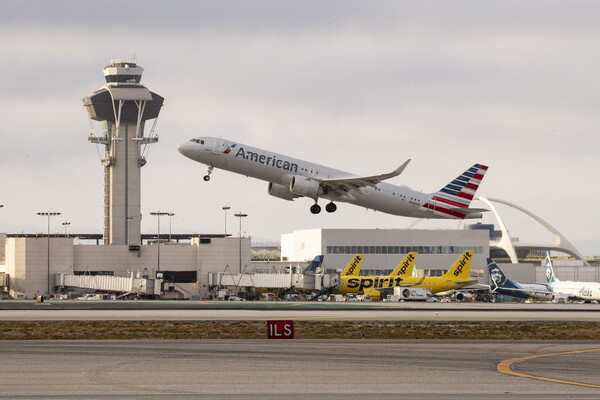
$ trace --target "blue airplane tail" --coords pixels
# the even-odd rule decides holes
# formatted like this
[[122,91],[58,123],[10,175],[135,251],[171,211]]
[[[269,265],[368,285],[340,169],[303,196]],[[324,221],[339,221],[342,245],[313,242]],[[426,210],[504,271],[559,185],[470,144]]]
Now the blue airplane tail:
[[303,273],[316,273],[317,269],[322,265],[324,257],[323,255],[317,255],[307,266],[304,270]]

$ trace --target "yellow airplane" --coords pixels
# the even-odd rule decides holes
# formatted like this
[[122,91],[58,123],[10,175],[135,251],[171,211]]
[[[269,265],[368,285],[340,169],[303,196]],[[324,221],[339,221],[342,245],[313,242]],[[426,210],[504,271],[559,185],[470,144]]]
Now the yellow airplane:
[[335,293],[340,294],[348,294],[352,293],[368,295],[375,301],[379,301],[383,292],[392,292],[394,287],[403,286],[413,286],[424,282],[425,276],[412,283],[405,284],[405,279],[398,273],[404,269],[414,268],[414,262],[417,254],[413,252],[408,254],[390,275],[386,276],[372,276],[362,277],[357,275],[361,264],[358,264],[358,268],[350,269],[349,267],[354,264],[357,259],[362,263],[362,255],[357,255],[353,261],[341,272],[338,287]]
[[470,250],[463,252],[463,254],[448,271],[447,273],[440,277],[427,277],[424,281],[420,282],[418,277],[406,277],[403,281],[404,284],[414,284],[411,286],[416,287],[426,288],[433,294],[450,290],[457,289],[473,284],[477,283],[477,280],[468,279],[474,252]]

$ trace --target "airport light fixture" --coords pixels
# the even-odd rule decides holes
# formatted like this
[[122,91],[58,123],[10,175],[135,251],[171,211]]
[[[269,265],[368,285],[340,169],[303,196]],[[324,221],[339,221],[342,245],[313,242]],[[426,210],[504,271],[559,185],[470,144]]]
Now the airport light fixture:
[[242,232],[241,228],[242,218],[246,217],[249,215],[240,212],[235,214],[234,215],[234,216],[239,218],[239,271],[240,275],[242,273],[242,269],[241,267],[242,263],[241,248],[242,239],[241,232]]
[[168,213],[167,215],[169,216],[169,243],[171,243],[172,229],[172,217],[176,214],[172,213]]
[[224,224],[224,232],[225,238],[227,235],[227,211],[232,207],[227,206],[223,206],[222,208],[224,212],[224,219],[225,217]]
[[68,227],[71,223],[69,222],[63,222],[62,225],[64,226],[65,232],[65,237],[69,236],[68,235],[67,229]]
[[62,214],[59,212],[54,212],[49,211],[45,212],[38,212],[37,215],[42,216],[47,216],[47,275],[48,295],[50,295],[51,291],[50,265],[50,218],[53,216],[57,216]]
[[156,211],[154,212],[150,212],[150,215],[157,216],[157,267],[157,271],[160,271],[160,217],[162,216],[166,216],[170,214],[169,212]]

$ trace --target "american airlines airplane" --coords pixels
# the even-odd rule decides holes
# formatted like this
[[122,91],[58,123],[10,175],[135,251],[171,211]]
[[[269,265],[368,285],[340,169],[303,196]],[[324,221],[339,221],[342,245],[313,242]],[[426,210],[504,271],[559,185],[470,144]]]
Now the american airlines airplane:
[[383,181],[400,175],[411,160],[408,160],[392,172],[373,176],[359,176],[317,164],[220,138],[210,137],[196,137],[178,147],[178,151],[190,159],[208,165],[208,171],[203,180],[208,181],[214,168],[225,170],[268,182],[268,194],[286,200],[293,200],[300,197],[309,197],[315,202],[309,210],[314,214],[320,213],[319,198],[331,200],[325,207],[327,212],[335,212],[337,207],[334,201],[349,203],[389,214],[409,217],[433,219],[461,219],[481,218],[484,209],[468,208],[488,168],[480,164],[475,164],[451,182],[435,193],[426,194],[406,187],[383,183]]

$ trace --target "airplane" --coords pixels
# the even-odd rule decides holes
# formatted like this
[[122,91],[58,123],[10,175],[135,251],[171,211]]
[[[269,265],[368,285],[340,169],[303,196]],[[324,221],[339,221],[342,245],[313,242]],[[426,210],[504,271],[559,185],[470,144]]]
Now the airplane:
[[[373,301],[380,301],[382,294],[388,293],[391,294],[394,287],[399,287],[414,286],[421,283],[425,280],[426,276],[414,283],[404,284],[405,279],[399,275],[375,276],[358,276],[358,272],[351,274],[347,266],[340,274],[339,282],[333,293],[340,294],[360,294],[369,295]],[[359,271],[360,264],[357,269]],[[362,257],[360,261],[362,262]]]
[[596,282],[565,281],[561,281],[557,279],[554,273],[552,263],[548,252],[545,259],[546,273],[546,278],[549,288],[555,293],[563,293],[569,295],[569,299],[577,300],[581,300],[588,302],[595,300],[600,302],[600,283]]
[[402,280],[404,284],[411,284],[415,287],[420,288],[418,287],[426,288],[433,294],[457,289],[471,285],[476,284],[478,280],[468,279],[471,267],[471,264],[474,252],[471,250],[466,250],[461,256],[447,272],[447,273],[440,277],[427,277],[421,281],[416,277],[407,277]]
[[339,170],[224,139],[211,137],[196,137],[178,146],[178,152],[195,161],[208,165],[208,171],[203,180],[209,181],[214,167],[268,182],[268,194],[278,198],[291,201],[300,197],[307,197],[313,199],[314,203],[310,208],[311,213],[318,214],[322,211],[317,201],[321,198],[331,201],[324,207],[330,214],[338,209],[334,201],[349,203],[393,215],[429,219],[464,219],[481,218],[486,209],[468,208],[488,168],[481,164],[475,164],[437,192],[426,194],[406,187],[383,183],[383,181],[400,175],[409,163],[410,159],[392,172],[369,176],[358,176]]
[[490,276],[490,289],[492,293],[497,293],[520,298],[528,299],[530,298],[547,301],[552,299],[552,294],[547,285],[534,283],[521,283],[509,279],[492,258],[487,258],[488,268]]
[[415,264],[417,253],[415,252],[409,252],[404,258],[390,274],[390,276],[412,276]]

